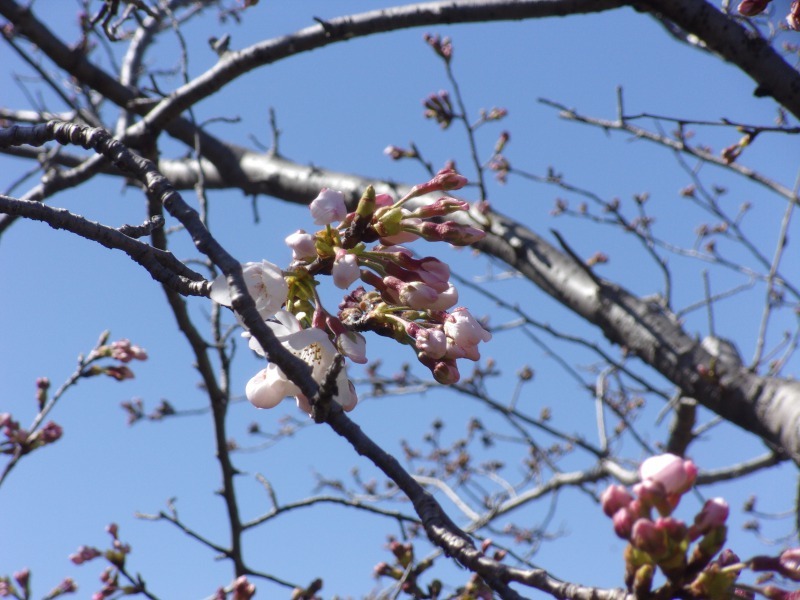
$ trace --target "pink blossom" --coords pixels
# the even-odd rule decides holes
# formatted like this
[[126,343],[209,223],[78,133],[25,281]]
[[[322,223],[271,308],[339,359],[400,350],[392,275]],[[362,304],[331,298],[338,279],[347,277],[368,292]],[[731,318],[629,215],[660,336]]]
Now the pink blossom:
[[344,195],[342,192],[323,188],[315,199],[311,202],[309,207],[313,218],[316,225],[329,225],[334,222],[343,220],[347,214]]
[[680,495],[687,491],[693,485],[697,475],[697,468],[691,460],[685,460],[675,455],[666,453],[649,458],[642,463],[639,470],[642,480],[650,480],[663,486],[666,494],[671,495]]
[[315,236],[300,229],[285,238],[285,243],[292,251],[292,257],[294,261],[308,260],[312,260],[317,257]]
[[[248,292],[255,302],[258,311],[262,318],[266,320],[274,315],[285,303],[288,293],[288,286],[279,267],[271,262],[264,260],[260,262],[249,262],[242,265],[243,275]],[[232,306],[231,295],[225,275],[221,275],[212,282],[210,294],[210,298],[219,304],[230,307]]]
[[332,271],[333,280],[335,285],[341,289],[346,289],[360,277],[360,268],[356,256],[341,248],[337,248]]

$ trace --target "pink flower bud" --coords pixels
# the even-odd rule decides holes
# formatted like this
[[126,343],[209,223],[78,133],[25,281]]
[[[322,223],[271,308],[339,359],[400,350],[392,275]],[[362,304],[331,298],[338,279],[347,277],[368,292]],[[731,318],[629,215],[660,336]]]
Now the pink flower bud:
[[424,218],[441,217],[459,211],[465,211],[469,210],[469,204],[468,202],[448,197],[443,197],[430,204],[418,208],[411,213],[420,218]]
[[437,300],[432,303],[428,306],[427,310],[432,311],[444,311],[448,310],[457,304],[459,298],[457,289],[450,283],[445,291],[439,293]]
[[451,312],[448,316],[444,324],[444,330],[448,337],[452,339],[456,344],[463,345],[475,345],[481,342],[488,342],[492,337],[491,333],[484,329],[478,320],[474,318],[466,308],[460,307]]
[[27,590],[30,579],[30,570],[26,568],[21,570],[14,573],[13,577],[22,588]]
[[614,513],[612,518],[614,531],[618,537],[626,540],[630,539],[631,534],[634,522],[636,521],[636,516],[628,507],[622,507]]
[[50,421],[42,428],[41,433],[41,441],[45,444],[53,443],[59,439],[63,435],[63,430],[61,426],[52,421]]
[[778,562],[780,566],[780,573],[781,575],[794,581],[800,581],[800,548],[791,548],[782,552],[778,558]]
[[360,277],[360,270],[356,256],[341,248],[336,248],[336,255],[332,269],[332,276],[335,285],[341,289],[346,289]]
[[666,536],[664,531],[656,527],[655,523],[647,519],[641,518],[634,523],[631,534],[631,542],[633,546],[655,557],[663,555],[667,548]]
[[344,195],[342,192],[323,188],[315,199],[311,203],[309,207],[315,224],[320,225],[328,225],[334,222],[343,220],[347,214]]
[[418,153],[413,149],[406,149],[392,145],[388,145],[382,152],[393,160],[398,160],[404,158],[414,158],[418,157]]
[[800,1],[794,0],[790,6],[790,10],[785,19],[788,27],[790,29],[793,31],[800,31]]
[[681,495],[690,489],[697,477],[697,468],[691,460],[685,460],[673,454],[662,454],[648,459],[643,462],[639,470],[642,480],[649,480],[662,484],[667,495]]
[[634,499],[625,487],[618,485],[610,485],[600,496],[601,505],[604,512],[607,516],[612,517],[619,510],[628,506]]
[[477,242],[485,237],[485,232],[474,227],[466,225],[462,225],[452,221],[442,223],[424,222],[414,227],[413,231],[428,241],[442,241],[450,243],[457,246],[465,246]]
[[317,256],[316,245],[316,241],[314,236],[300,229],[285,238],[285,243],[292,251],[292,258],[297,261],[306,260],[314,260]]
[[738,12],[744,16],[750,17],[755,16],[764,11],[771,0],[743,0],[737,8]]
[[695,516],[693,530],[698,536],[703,535],[712,529],[724,525],[729,515],[729,507],[727,502],[722,498],[714,498],[705,502],[704,506],[699,513]]
[[442,360],[435,363],[432,373],[437,382],[443,385],[452,385],[458,382],[460,378],[460,374],[456,365],[453,361]]
[[118,366],[111,366],[103,368],[103,372],[107,375],[118,381],[122,381],[127,379],[131,379],[135,378],[134,373],[128,367],[124,365]]
[[49,596],[55,597],[56,595],[63,594],[74,593],[78,591],[78,587],[74,580],[69,577],[65,577],[62,581],[57,587],[54,591],[58,593],[51,592]]
[[84,563],[101,556],[101,552],[97,549],[93,547],[80,546],[76,553],[72,554],[67,558],[76,565]]
[[246,576],[240,576],[233,582],[233,595],[232,600],[249,600],[256,594],[256,587],[253,583],[249,582]]
[[439,191],[448,191],[460,189],[466,185],[468,181],[466,177],[460,175],[452,168],[444,168],[437,173],[431,180],[423,184],[420,184],[414,187],[413,194],[417,196]]
[[678,544],[687,539],[688,529],[683,521],[670,517],[660,517],[655,522],[656,528],[659,530],[664,532],[668,538]]
[[436,329],[431,329],[419,328],[415,337],[415,346],[418,351],[433,359],[439,359],[443,358],[447,349],[447,339],[443,331]]
[[407,283],[394,276],[385,276],[382,281],[389,299],[395,304],[403,306],[407,306],[415,310],[425,310],[427,307],[438,299],[438,294],[432,287],[420,282],[411,282]]

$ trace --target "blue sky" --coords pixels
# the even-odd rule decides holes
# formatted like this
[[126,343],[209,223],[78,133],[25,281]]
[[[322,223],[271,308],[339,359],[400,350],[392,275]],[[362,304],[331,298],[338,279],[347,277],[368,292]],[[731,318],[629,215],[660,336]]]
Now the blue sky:
[[[507,107],[510,116],[500,125],[489,125],[477,136],[486,156],[502,128],[512,132],[506,155],[514,166],[542,175],[550,165],[576,185],[625,201],[647,190],[660,234],[689,247],[703,218],[677,195],[690,180],[666,150],[564,121],[537,100],[546,97],[603,118],[615,118],[616,86],[623,86],[626,111],[771,124],[776,114],[772,101],[752,97],[753,83],[731,66],[675,43],[648,17],[626,9],[607,14],[535,21],[416,29],[337,44],[254,71],[196,108],[196,118],[241,117],[241,122],[209,125],[216,135],[247,146],[250,134],[269,144],[268,108],[276,109],[283,155],[294,160],[372,177],[413,183],[425,179],[417,165],[389,161],[381,152],[386,145],[416,143],[437,167],[452,158],[471,176],[463,130],[442,131],[422,118],[422,98],[448,86],[442,66],[421,38],[427,30],[454,38],[454,68],[473,116],[480,108]],[[231,567],[169,525],[135,519],[134,513],[157,513],[173,496],[181,518],[214,540],[225,543],[224,506],[214,494],[221,478],[213,454],[211,422],[207,414],[127,427],[119,403],[137,396],[151,409],[163,398],[182,410],[206,406],[186,341],[181,338],[160,291],[147,274],[120,254],[34,222],[18,222],[0,239],[0,412],[10,411],[25,426],[34,415],[34,380],[45,375],[57,386],[73,371],[77,354],[89,350],[103,329],[148,348],[150,360],[136,365],[133,381],[82,380],[51,415],[65,430],[63,440],[24,459],[0,490],[0,575],[30,566],[38,597],[67,575],[77,579],[83,598],[98,587],[99,561],[75,569],[66,557],[81,544],[106,546],[105,524],[118,522],[122,538],[134,547],[128,561],[160,598],[203,598],[230,581]],[[302,584],[323,576],[325,596],[362,596],[378,585],[370,576],[373,565],[390,557],[383,548],[387,534],[399,535],[396,525],[337,506],[295,512],[248,533],[245,543],[250,566]],[[266,495],[253,475],[263,473],[283,502],[301,499],[315,486],[315,473],[346,480],[354,467],[368,480],[379,475],[327,428],[310,426],[266,452],[234,454],[243,514],[249,519],[267,510]],[[556,228],[582,257],[602,250],[612,259],[597,272],[643,296],[660,291],[661,277],[635,241],[610,228],[549,214],[561,191],[514,180],[504,187],[492,181],[488,192],[493,206],[553,240],[547,230]],[[579,492],[562,492],[550,529],[560,534],[532,559],[558,576],[601,587],[622,585],[622,545],[599,510]],[[497,332],[483,354],[496,360],[505,375],[490,384],[497,399],[509,398],[517,369],[528,363],[538,374],[522,399],[535,412],[548,405],[555,423],[597,439],[588,397],[546,354],[513,332]],[[219,241],[241,261],[266,259],[285,265],[291,255],[281,240],[295,229],[313,227],[306,209],[259,197],[260,224],[253,224],[250,199],[236,192],[211,192],[210,224]],[[476,414],[499,429],[502,425],[473,401],[444,390],[425,394],[367,400],[351,415],[371,437],[393,452],[402,438],[418,445],[434,417],[445,421],[444,438],[455,439]],[[391,4],[370,2],[263,2],[248,11],[241,27],[207,18],[184,31],[191,48],[189,71],[195,77],[216,61],[204,40],[230,31],[234,49],[313,24],[312,16],[335,17]],[[51,203],[113,226],[142,222],[143,197],[117,180],[101,179],[54,198]],[[769,250],[784,204],[760,189],[706,166],[707,183],[728,185],[730,211],[745,200],[755,205],[746,231]],[[526,281],[510,279],[490,284],[495,293],[515,298],[535,318],[578,336],[593,331]],[[764,291],[718,305],[716,330],[734,339],[746,358],[752,354]],[[717,468],[764,452],[754,439],[724,425],[694,448],[700,467]],[[797,173],[797,141],[789,136],[774,136],[748,149],[745,161],[790,187]],[[273,411],[257,411],[244,401],[232,407],[229,432],[242,446],[252,444],[245,430],[252,420],[271,431],[283,415],[301,416],[288,401]],[[678,307],[702,300],[702,264],[671,257]],[[791,467],[753,477],[745,486],[721,486],[707,493],[726,496],[736,508],[751,493],[792,480]],[[430,247],[421,250],[452,262],[457,273],[474,279],[503,269],[467,252]],[[7,47],[1,47],[3,106],[30,108],[12,74],[28,73]],[[35,3],[64,38],[72,39],[75,7],[72,2]],[[391,372],[415,357],[408,351],[370,338],[368,349]],[[461,301],[497,326],[514,318],[465,289]],[[761,551],[751,535],[740,532],[744,517],[734,510],[730,536],[743,556]],[[260,364],[240,346],[233,384],[239,391]],[[538,502],[512,516],[522,526],[536,526],[550,510],[549,502]],[[174,66],[176,40],[167,35],[150,56],[151,65]],[[4,188],[27,167],[20,161],[0,156],[0,187]],[[700,135],[717,150],[737,140],[735,132],[708,129]],[[717,292],[740,282],[742,277],[712,269],[711,282]],[[791,509],[789,496],[760,497],[764,511]],[[704,312],[687,314],[687,330],[705,335],[708,329]],[[197,257],[181,233],[172,236],[173,251],[181,258]],[[594,358],[562,344],[566,360],[587,366]],[[287,597],[282,588],[259,582],[259,597]],[[457,585],[467,580],[464,573],[449,566],[439,575]],[[207,300],[192,300],[192,315],[201,321],[210,309]],[[519,454],[497,453],[519,475]],[[651,441],[664,439],[666,429],[645,428]],[[661,406],[651,405],[642,417],[652,423]],[[629,445],[621,453],[634,460],[643,458]],[[166,155],[184,152],[171,142],[164,145]],[[787,265],[786,276],[797,278],[797,263]],[[570,457],[563,468],[578,468],[584,463]],[[62,108],[46,96],[50,110]]]

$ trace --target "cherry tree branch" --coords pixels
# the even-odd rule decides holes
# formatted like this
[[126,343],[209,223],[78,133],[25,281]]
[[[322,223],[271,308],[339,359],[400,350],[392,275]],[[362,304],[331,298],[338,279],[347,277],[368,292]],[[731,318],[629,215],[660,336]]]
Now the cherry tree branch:
[[638,0],[631,3],[635,7],[652,12],[659,18],[670,21],[702,41],[706,49],[715,53],[735,65],[757,83],[758,87],[753,91],[756,96],[770,96],[794,115],[800,119],[800,73],[785,61],[781,55],[770,45],[769,41],[749,30],[732,15],[723,13],[712,3],[705,0]]

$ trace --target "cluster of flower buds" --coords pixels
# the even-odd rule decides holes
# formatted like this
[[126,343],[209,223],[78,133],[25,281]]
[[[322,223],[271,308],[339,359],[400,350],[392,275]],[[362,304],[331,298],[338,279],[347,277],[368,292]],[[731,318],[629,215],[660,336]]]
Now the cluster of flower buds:
[[69,556],[71,562],[76,565],[81,565],[101,557],[111,564],[102,571],[100,578],[103,587],[92,595],[93,599],[100,600],[116,595],[120,592],[124,595],[132,595],[140,593],[143,589],[141,579],[135,586],[120,586],[119,581],[120,571],[124,570],[127,555],[132,551],[130,545],[121,541],[118,534],[118,526],[115,522],[106,526],[106,531],[111,537],[111,545],[107,550],[103,551],[91,546],[80,546],[77,551]]
[[[85,361],[88,366],[80,373],[84,377],[90,377],[100,375],[105,375],[119,381],[135,378],[135,374],[126,364],[134,360],[145,361],[148,357],[147,352],[139,346],[131,343],[127,338],[106,344],[104,339],[108,337],[108,332],[104,332],[99,345],[90,352]],[[103,358],[110,358],[122,364],[106,366],[91,364]]]
[[0,413],[0,424],[5,440],[0,442],[0,454],[21,455],[43,446],[53,443],[62,437],[63,432],[62,427],[54,422],[50,421],[32,433],[20,426],[19,422],[14,420],[10,413]]
[[[399,201],[368,187],[353,212],[347,210],[343,193],[326,188],[309,204],[314,223],[325,227],[313,234],[299,229],[285,239],[294,260],[285,272],[267,261],[242,265],[246,286],[265,322],[286,350],[310,364],[314,379],[321,382],[338,352],[356,363],[366,363],[366,342],[360,332],[371,330],[415,347],[420,361],[430,368],[438,382],[455,383],[459,377],[455,361],[459,358],[479,360],[478,343],[488,341],[491,336],[464,307],[451,310],[458,302],[458,293],[450,281],[450,267],[433,257],[416,258],[411,250],[397,244],[416,240],[441,241],[464,247],[485,237],[483,230],[445,218],[451,214],[469,210],[469,203],[445,196],[411,210],[404,206],[410,199],[432,193],[445,192],[463,187],[467,180],[448,165],[427,182],[415,186]],[[309,401],[275,364],[270,363],[247,383],[246,396],[257,408],[272,408],[287,396],[294,396],[300,408],[310,413]],[[329,314],[322,306],[317,293],[315,276],[330,275],[336,287],[346,290],[359,280],[374,289],[368,292],[362,286],[344,298],[338,315]],[[343,368],[338,376],[335,400],[347,411],[358,403],[354,388]],[[219,304],[232,306],[232,300],[226,279],[222,275],[212,282],[210,297]],[[267,357],[259,343],[246,332],[252,351]]]
[[[640,467],[641,482],[633,487],[633,495],[622,486],[612,485],[601,495],[601,504],[606,515],[612,518],[616,535],[630,542],[625,551],[626,567],[626,585],[637,594],[649,594],[656,567],[661,570],[674,590],[691,589],[695,592],[713,588],[730,589],[738,575],[738,570],[725,570],[711,560],[722,549],[727,533],[726,522],[729,510],[727,503],[721,498],[708,499],[691,526],[671,516],[682,495],[691,490],[697,475],[697,468],[692,462],[671,454],[665,454],[646,459]],[[715,597],[708,594],[698,597]]]
[[426,43],[433,49],[435,53],[443,59],[448,65],[452,59],[453,51],[453,46],[450,38],[448,37],[440,38],[440,35],[425,34],[424,38]]
[[425,108],[424,115],[425,118],[433,119],[439,124],[442,129],[448,128],[455,116],[449,93],[443,90],[430,95],[422,102]]
[[[385,577],[399,581],[401,591],[415,598],[428,598],[432,600],[437,600],[441,596],[443,587],[441,581],[435,579],[425,586],[419,581],[421,574],[433,565],[433,561],[429,558],[419,562],[414,561],[414,548],[410,542],[402,543],[390,537],[388,548],[394,556],[392,563],[380,562],[373,568],[373,573],[376,578]],[[468,600],[491,600],[495,597],[492,590],[479,575],[472,573],[458,595],[447,597]],[[493,544],[491,539],[486,539],[481,543],[480,554],[489,555],[495,561],[502,561],[507,554],[505,550],[500,549],[489,552]]]
[[[376,291],[367,292],[363,287],[359,287],[346,297],[340,305],[340,316],[343,322],[362,331],[369,330],[413,347],[417,352],[418,360],[431,371],[437,382],[444,384],[454,384],[461,377],[455,360],[462,358],[477,361],[480,357],[478,345],[489,340],[491,336],[466,308],[460,307],[450,311],[431,309],[415,309],[411,306],[406,310],[397,310],[395,302],[386,299],[395,291],[383,291],[376,280]],[[410,294],[406,299],[415,300]]]
[[[16,572],[10,577],[6,576],[0,577],[0,597],[9,597],[27,599],[32,597],[30,588],[31,578],[30,570],[26,568]],[[48,600],[51,600],[68,593],[75,593],[78,589],[77,585],[72,578],[66,577],[44,597]],[[20,586],[18,590],[15,583]]]

